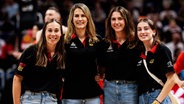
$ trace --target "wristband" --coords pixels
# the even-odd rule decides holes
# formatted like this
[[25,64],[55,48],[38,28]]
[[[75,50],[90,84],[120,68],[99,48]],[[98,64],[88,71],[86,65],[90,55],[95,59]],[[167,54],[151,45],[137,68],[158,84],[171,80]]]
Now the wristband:
[[161,102],[159,100],[155,99],[159,104],[161,104]]

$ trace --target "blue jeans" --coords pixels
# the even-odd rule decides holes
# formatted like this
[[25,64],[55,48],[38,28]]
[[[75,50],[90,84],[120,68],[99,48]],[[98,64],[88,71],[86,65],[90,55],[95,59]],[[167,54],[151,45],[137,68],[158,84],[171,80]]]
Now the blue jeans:
[[109,81],[105,80],[104,83],[104,104],[138,104],[138,87],[136,83],[125,83],[122,81],[123,82],[119,81],[120,82],[113,81]]
[[[139,104],[152,104],[153,102],[157,97],[161,91],[160,89],[156,89],[158,90],[154,90],[153,92],[148,92],[144,93],[139,96]],[[167,96],[162,102],[162,104],[172,104],[169,97]]]
[[62,99],[62,104],[100,104],[100,97],[98,96],[99,97],[85,99]]
[[38,93],[27,91],[21,96],[21,104],[57,104],[57,99],[55,94],[53,94],[46,92],[40,92]]

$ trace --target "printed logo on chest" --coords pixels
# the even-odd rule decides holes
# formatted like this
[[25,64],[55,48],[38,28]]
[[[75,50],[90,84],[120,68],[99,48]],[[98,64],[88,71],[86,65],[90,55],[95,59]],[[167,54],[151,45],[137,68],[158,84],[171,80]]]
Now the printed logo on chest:
[[142,60],[140,60],[139,62],[138,60],[137,66],[141,66],[142,62]]
[[76,44],[73,42],[72,42],[70,46],[70,48],[77,48]]
[[110,45],[108,49],[107,48],[107,52],[113,52],[114,51],[111,45]]

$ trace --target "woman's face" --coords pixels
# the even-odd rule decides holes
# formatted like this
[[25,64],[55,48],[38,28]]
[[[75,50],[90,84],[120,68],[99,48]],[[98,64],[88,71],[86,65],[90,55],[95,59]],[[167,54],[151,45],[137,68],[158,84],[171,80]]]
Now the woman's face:
[[87,25],[87,21],[88,23],[86,15],[84,13],[81,9],[77,8],[74,10],[73,21],[73,23],[75,27],[75,29],[85,29]]
[[54,22],[49,23],[46,27],[46,32],[45,32],[47,44],[52,45],[56,45],[60,39],[61,35],[62,35],[61,32],[61,27],[59,23],[58,25],[58,23],[54,21]]
[[116,11],[112,13],[111,20],[111,26],[115,31],[116,32],[122,32],[125,26],[125,22],[124,19],[119,12]]
[[137,33],[139,40],[141,40],[143,42],[149,41],[153,40],[153,35],[155,35],[155,33],[154,32],[148,24],[147,22],[140,22],[139,24],[138,22],[137,29]]

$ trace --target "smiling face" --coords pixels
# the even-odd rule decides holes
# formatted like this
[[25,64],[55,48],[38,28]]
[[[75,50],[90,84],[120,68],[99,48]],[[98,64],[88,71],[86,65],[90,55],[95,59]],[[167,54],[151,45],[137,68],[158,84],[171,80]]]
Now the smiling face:
[[62,31],[61,33],[61,27],[59,23],[58,25],[58,23],[54,21],[54,22],[49,23],[46,27],[45,36],[46,36],[46,40],[48,45],[54,45],[55,46],[58,42],[59,41],[62,34],[61,35]]
[[87,19],[86,15],[84,13],[81,9],[77,8],[74,10],[73,21],[73,23],[75,27],[75,29],[86,29],[87,23],[88,22]]
[[153,35],[155,35],[155,34],[154,30],[152,30],[148,23],[143,21],[142,21],[138,23],[137,28],[137,33],[139,40],[141,40],[143,42],[153,41]]
[[125,26],[125,22],[124,19],[119,12],[116,11],[112,13],[111,20],[111,26],[115,31],[116,32],[122,32]]

